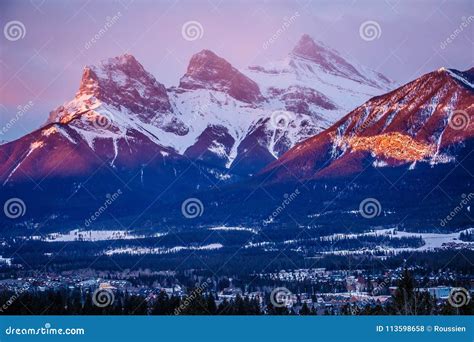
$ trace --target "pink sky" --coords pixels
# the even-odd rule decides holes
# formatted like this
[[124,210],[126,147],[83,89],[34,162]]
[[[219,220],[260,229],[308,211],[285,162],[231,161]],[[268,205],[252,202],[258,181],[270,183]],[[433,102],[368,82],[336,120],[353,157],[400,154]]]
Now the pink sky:
[[[0,22],[2,29],[0,52],[0,129],[17,115],[17,107],[33,101],[33,105],[0,139],[11,140],[27,133],[41,125],[46,119],[49,111],[73,97],[78,87],[83,67],[126,52],[133,54],[159,81],[167,86],[177,85],[191,56],[204,48],[212,50],[238,68],[264,63],[282,58],[289,52],[302,34],[306,33],[339,51],[351,59],[381,72],[400,83],[405,83],[422,74],[443,66],[463,70],[473,66],[474,43],[474,3],[468,0],[440,1],[234,1],[151,1],[131,0],[109,1],[79,1],[41,0],[21,1],[1,0],[0,5]],[[184,40],[181,31],[183,24],[191,20],[199,22],[203,28],[203,38],[193,41]],[[2,28],[12,20],[20,21],[26,29],[25,38],[14,41],[8,40]],[[372,41],[361,39],[358,28],[368,20],[376,21],[381,29],[380,37]],[[265,50],[262,45],[296,12],[297,17],[285,31]],[[108,18],[119,14],[120,18],[89,48],[84,47],[105,25]],[[440,45],[464,23],[469,23],[444,49]]]

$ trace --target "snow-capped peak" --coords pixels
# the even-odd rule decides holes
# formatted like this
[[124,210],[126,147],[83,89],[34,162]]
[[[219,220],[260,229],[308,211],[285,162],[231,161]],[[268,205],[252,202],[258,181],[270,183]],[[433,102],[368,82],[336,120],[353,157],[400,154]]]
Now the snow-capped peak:
[[[393,87],[394,83],[378,72],[371,70],[359,65],[355,62],[350,61],[340,53],[321,42],[317,42],[305,33],[300,39],[290,54],[290,65],[297,67],[302,61],[308,61],[312,62],[312,68],[316,67],[322,72],[342,77],[353,80],[362,84],[381,89],[386,90]],[[309,68],[305,64],[304,67]]]
[[304,34],[300,39],[292,50],[292,54],[302,57],[310,59],[318,62],[318,57],[325,51],[331,50],[322,43],[316,43],[308,34]]
[[181,78],[179,87],[183,89],[193,90],[200,89],[207,89],[225,92],[234,98],[243,102],[252,103],[262,100],[259,86],[253,81],[234,68],[229,62],[209,50],[203,50],[191,57],[186,74]]
[[111,58],[101,61],[99,65],[91,65],[84,68],[81,84],[78,92],[82,94],[87,94],[91,93],[97,95],[102,92],[107,91],[106,86],[113,83],[117,86],[124,87],[127,83],[127,81],[134,80],[143,85],[147,83],[157,83],[153,76],[147,72],[145,70],[141,64],[130,54],[126,54]]
[[[105,60],[98,65],[85,67],[79,90],[74,99],[53,111],[49,122],[67,125],[82,137],[93,150],[105,139],[112,142],[109,153],[113,157],[111,165],[120,159],[122,146],[133,143],[137,136],[141,136],[140,141],[149,141],[192,159],[203,160],[215,166],[226,167],[237,173],[252,174],[258,171],[297,143],[312,136],[328,127],[349,111],[375,95],[380,95],[384,90],[373,85],[378,81],[364,82],[355,79],[356,73],[343,63],[337,53],[329,48],[315,43],[309,36],[303,36],[296,48],[274,71],[267,73],[263,68],[247,69],[242,72],[233,67],[228,61],[209,50],[203,50],[192,56],[185,74],[181,79],[178,87],[165,88],[132,56],[128,54]],[[338,66],[331,69],[325,68],[315,61],[319,57]],[[366,78],[373,80],[373,73],[368,72]]]
[[[382,96],[374,97],[348,114],[327,130],[296,146],[267,168],[266,172],[285,164],[285,170],[291,170],[291,176],[312,177],[331,177],[361,172],[369,161],[375,167],[396,167],[410,164],[413,170],[416,162],[420,165],[428,162],[431,166],[455,161],[460,148],[474,136],[470,119],[473,112],[473,88],[470,84],[468,73],[450,69],[444,69],[429,73]],[[315,176],[315,169],[319,174]]]
[[50,114],[49,122],[64,121],[64,118],[76,113],[99,107],[101,103],[106,103],[118,110],[123,110],[140,115],[143,120],[153,120],[156,116],[163,115],[170,112],[171,107],[165,86],[157,81],[132,55],[127,54],[108,59],[95,66],[85,66],[79,89],[74,100],[59,107]]

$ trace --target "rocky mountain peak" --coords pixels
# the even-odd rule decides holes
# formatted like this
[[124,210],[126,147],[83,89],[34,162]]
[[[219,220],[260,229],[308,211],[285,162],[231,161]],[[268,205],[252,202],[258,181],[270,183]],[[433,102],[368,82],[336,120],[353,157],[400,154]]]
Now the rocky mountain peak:
[[148,120],[159,113],[163,113],[171,111],[171,107],[166,89],[164,85],[160,83],[137,61],[135,57],[129,54],[125,54],[116,57],[110,58],[101,62],[100,64],[87,66],[84,69],[79,89],[74,100],[52,112],[48,121],[53,122],[61,121],[62,117],[69,116],[79,109],[91,108],[96,107],[101,103],[107,104],[119,109],[124,109],[139,115]]
[[301,59],[316,63],[323,72],[347,78],[362,83],[379,88],[385,88],[392,82],[378,72],[371,72],[373,77],[368,77],[367,73],[368,71],[354,63],[350,62],[338,52],[320,42],[317,42],[307,34],[304,34],[299,40],[290,54],[291,59]]
[[315,58],[319,55],[324,48],[316,43],[308,34],[304,34],[299,40],[291,52],[295,55],[311,59]]
[[181,78],[179,87],[185,89],[191,90],[202,89],[207,89],[221,91],[226,93],[238,100],[250,103],[260,101],[262,97],[258,85],[235,68],[227,61],[209,50],[203,50],[192,56],[188,66],[186,74]]

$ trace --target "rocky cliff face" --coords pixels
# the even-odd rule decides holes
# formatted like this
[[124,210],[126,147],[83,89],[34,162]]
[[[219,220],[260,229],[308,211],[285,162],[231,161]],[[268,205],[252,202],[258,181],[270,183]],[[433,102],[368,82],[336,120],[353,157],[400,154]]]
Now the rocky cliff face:
[[474,133],[471,118],[474,113],[474,86],[471,82],[472,70],[462,72],[442,68],[421,77],[385,95],[375,97],[353,111],[325,131],[295,146],[278,160],[267,167],[265,172],[273,172],[276,178],[290,177],[285,170],[304,179],[323,177],[337,177],[358,172],[367,167],[367,162],[371,167],[378,168],[405,165],[412,170],[417,164],[424,163],[431,165],[453,162],[457,159],[454,147],[472,139]]

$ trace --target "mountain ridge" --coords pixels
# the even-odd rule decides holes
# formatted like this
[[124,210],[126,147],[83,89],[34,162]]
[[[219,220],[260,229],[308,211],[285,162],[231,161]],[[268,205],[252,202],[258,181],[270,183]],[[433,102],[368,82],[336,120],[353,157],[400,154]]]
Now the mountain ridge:
[[[444,153],[447,147],[460,141],[472,138],[473,134],[472,125],[469,120],[474,111],[473,105],[474,97],[472,93],[473,87],[466,89],[467,84],[459,78],[459,72],[441,68],[406,84],[384,95],[374,97],[341,119],[325,131],[292,148],[277,161],[266,167],[261,173],[271,172],[285,163],[285,168],[293,161],[300,165],[294,169],[297,175],[299,171],[302,178],[315,177],[311,172],[316,172],[315,164],[328,169],[318,170],[319,176],[337,175],[337,172],[331,173],[330,163],[335,168],[340,169],[341,159],[347,158],[348,170],[354,166],[354,161],[363,159],[366,152],[375,156],[374,165],[385,166],[425,161],[432,164],[452,161],[452,157]],[[456,115],[462,120],[467,120],[467,126],[458,130],[451,121],[457,120]],[[361,162],[359,166],[348,173],[361,171]],[[296,161],[304,162],[305,166]],[[312,157],[305,157],[306,153]]]
[[[267,164],[277,158],[295,144],[323,130],[355,104],[368,98],[366,92],[382,92],[384,88],[378,88],[368,84],[363,85],[361,93],[352,91],[349,96],[342,95],[352,87],[360,85],[360,80],[355,81],[347,79],[349,83],[345,84],[344,76],[331,74],[324,82],[325,92],[315,89],[312,83],[317,84],[328,70],[320,70],[318,74],[313,74],[317,65],[305,64],[309,69],[305,72],[295,69],[291,71],[295,77],[278,87],[263,85],[254,81],[249,72],[257,77],[250,69],[239,71],[228,62],[209,50],[202,50],[191,57],[187,70],[178,86],[167,89],[160,83],[132,56],[127,54],[104,61],[98,66],[89,66],[85,68],[79,90],[73,100],[59,107],[51,113],[48,122],[67,122],[71,116],[83,115],[89,121],[97,122],[100,127],[97,131],[82,124],[78,128],[93,150],[93,140],[101,138],[105,131],[116,140],[122,139],[130,127],[139,131],[158,144],[171,148],[178,154],[226,168],[232,173],[247,175],[254,174]],[[295,49],[304,42],[313,41],[309,36],[302,36]],[[342,105],[341,97],[352,99]],[[342,80],[342,89],[337,80]],[[331,98],[326,95],[326,91],[331,93]],[[331,52],[330,56],[335,56],[335,52]]]

